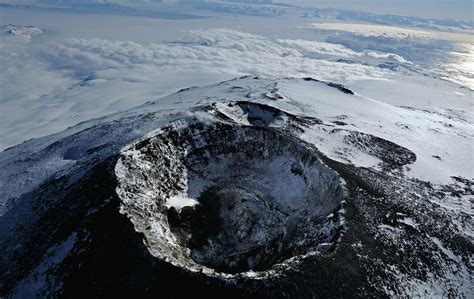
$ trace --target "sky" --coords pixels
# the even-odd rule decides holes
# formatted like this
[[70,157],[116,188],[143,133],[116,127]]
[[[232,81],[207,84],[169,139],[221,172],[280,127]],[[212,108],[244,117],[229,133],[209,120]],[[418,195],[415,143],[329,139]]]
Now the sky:
[[327,7],[345,9],[357,10],[369,12],[389,14],[396,14],[432,18],[451,18],[460,20],[473,21],[473,5],[471,0],[330,0],[278,0],[278,2],[317,7]]
[[[448,18],[467,21],[472,21],[474,14],[472,0],[273,0],[273,3],[281,3],[322,8],[334,8],[354,10],[377,13],[424,17],[427,18]],[[65,4],[74,2],[75,3],[134,3],[132,2],[141,3],[166,2],[172,3],[183,2],[208,2],[212,0],[75,0],[71,1],[61,0],[0,0],[0,3],[10,3],[14,4],[23,3],[60,3]],[[226,0],[229,2],[253,2],[258,3],[271,1],[269,0]],[[219,2],[219,0],[214,1]]]

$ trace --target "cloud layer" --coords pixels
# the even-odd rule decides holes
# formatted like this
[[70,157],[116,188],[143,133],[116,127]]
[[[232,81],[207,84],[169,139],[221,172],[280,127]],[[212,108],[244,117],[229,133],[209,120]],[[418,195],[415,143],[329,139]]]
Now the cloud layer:
[[128,69],[138,67],[152,67],[162,71],[180,70],[185,71],[204,71],[221,72],[233,74],[256,74],[268,76],[282,75],[291,76],[312,76],[327,80],[345,80],[355,77],[379,77],[385,75],[386,71],[372,66],[357,64],[348,64],[327,60],[329,58],[347,58],[368,57],[405,63],[403,57],[393,54],[366,52],[362,53],[353,51],[341,45],[313,41],[291,40],[272,40],[258,35],[223,29],[213,29],[202,31],[191,31],[189,38],[175,42],[155,44],[141,44],[133,42],[115,41],[99,39],[72,39],[48,49],[43,54],[46,59],[53,67],[72,71],[81,74],[89,74],[99,71],[117,69]]
[[436,35],[427,31],[390,26],[369,24],[361,24],[339,23],[314,23],[309,26],[315,29],[337,31],[341,31],[352,34],[367,37],[375,37],[393,39],[404,39],[408,38],[412,39],[423,38],[432,38]]

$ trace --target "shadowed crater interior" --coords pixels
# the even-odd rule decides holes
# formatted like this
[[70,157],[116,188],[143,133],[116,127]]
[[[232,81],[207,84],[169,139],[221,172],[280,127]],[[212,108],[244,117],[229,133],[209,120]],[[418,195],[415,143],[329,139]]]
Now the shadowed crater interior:
[[332,248],[342,224],[341,206],[346,194],[338,174],[320,161],[314,150],[301,141],[263,127],[245,127],[220,123],[208,124],[183,124],[177,123],[126,149],[115,168],[119,183],[117,191],[122,200],[121,212],[127,214],[137,230],[144,234],[147,247],[154,256],[191,271],[200,271],[210,275],[246,273],[250,270],[265,274],[277,264],[294,262],[293,257],[315,252],[324,253]]

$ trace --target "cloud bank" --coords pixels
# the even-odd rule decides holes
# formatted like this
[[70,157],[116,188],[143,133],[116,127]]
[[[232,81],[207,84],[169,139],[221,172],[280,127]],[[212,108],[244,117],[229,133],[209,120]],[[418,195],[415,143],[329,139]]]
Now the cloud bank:
[[127,69],[146,66],[165,71],[180,70],[187,71],[205,71],[222,72],[234,74],[256,74],[268,76],[274,76],[278,74],[285,74],[289,76],[312,76],[327,80],[346,80],[353,77],[381,77],[387,72],[374,66],[346,64],[327,60],[328,57],[339,58],[368,57],[393,60],[402,63],[406,62],[403,57],[393,54],[378,54],[367,52],[356,52],[340,45],[314,41],[290,40],[273,40],[257,35],[226,29],[214,29],[202,31],[191,31],[189,38],[179,41],[155,44],[143,44],[127,41],[115,41],[100,39],[71,39],[47,49],[43,55],[54,68],[69,70],[82,75],[103,70],[122,69]]
[[426,31],[391,26],[368,24],[361,24],[339,23],[314,23],[310,24],[310,28],[324,30],[341,31],[352,34],[367,37],[375,37],[393,39],[405,39],[434,38],[435,36],[434,34]]

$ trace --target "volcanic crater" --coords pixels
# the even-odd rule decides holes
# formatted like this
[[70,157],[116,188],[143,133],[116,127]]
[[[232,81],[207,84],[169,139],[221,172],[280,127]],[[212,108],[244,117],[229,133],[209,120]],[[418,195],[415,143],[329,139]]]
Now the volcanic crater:
[[202,272],[207,275],[231,277],[235,275],[245,275],[255,277],[277,274],[282,263],[291,263],[302,260],[310,254],[323,254],[333,249],[343,223],[342,207],[346,194],[345,188],[339,175],[320,160],[317,150],[293,136],[289,136],[274,129],[217,122],[210,123],[200,122],[195,123],[177,122],[134,144],[124,151],[116,167],[116,173],[119,183],[117,190],[122,202],[121,211],[131,219],[137,231],[143,233],[147,247],[153,255],[174,265],[193,272]]

